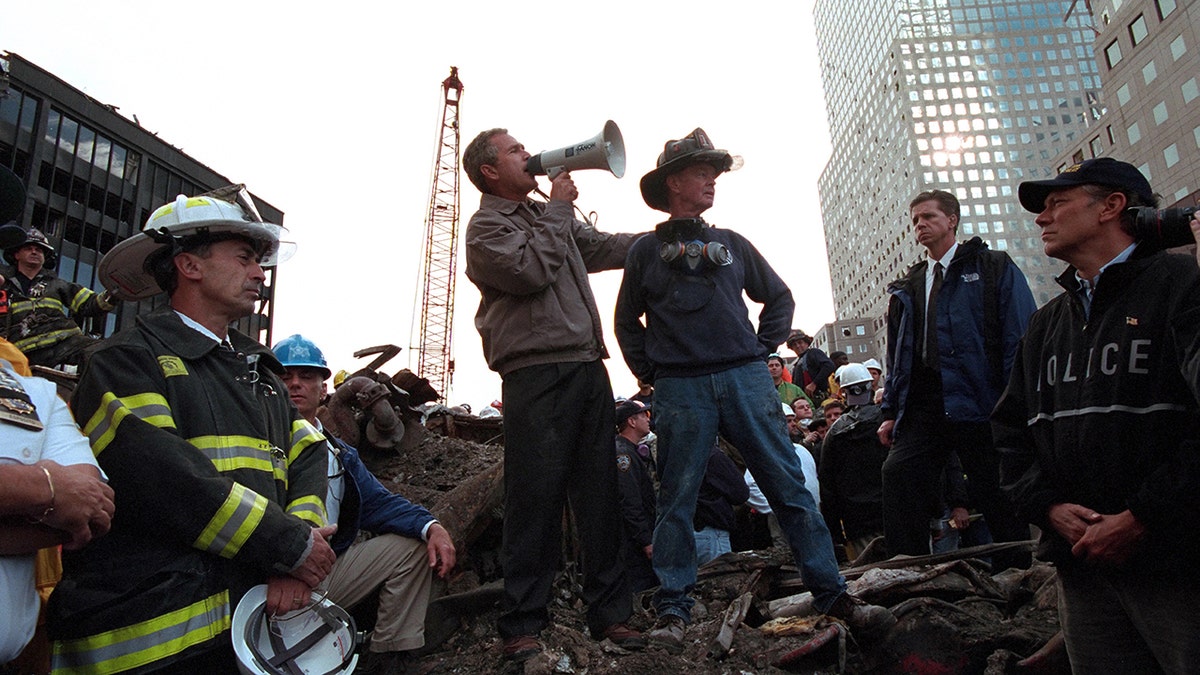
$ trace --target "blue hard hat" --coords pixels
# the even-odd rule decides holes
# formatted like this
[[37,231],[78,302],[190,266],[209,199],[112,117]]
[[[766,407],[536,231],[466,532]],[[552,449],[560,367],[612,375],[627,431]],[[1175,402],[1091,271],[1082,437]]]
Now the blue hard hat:
[[311,341],[299,334],[295,334],[285,338],[276,343],[273,349],[274,353],[284,367],[307,367],[321,370],[324,374],[324,378],[328,378],[332,371],[328,368],[326,360],[320,349]]

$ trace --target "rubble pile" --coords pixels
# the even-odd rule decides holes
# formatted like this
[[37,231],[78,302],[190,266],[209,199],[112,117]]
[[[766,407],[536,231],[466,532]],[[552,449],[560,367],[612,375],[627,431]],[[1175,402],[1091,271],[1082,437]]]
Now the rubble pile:
[[[405,453],[363,451],[368,466],[390,488],[428,506],[444,523],[451,502],[456,510],[448,526],[461,550],[459,572],[431,607],[427,628],[427,651],[418,662],[421,674],[507,672],[538,674],[563,673],[687,673],[692,674],[816,672],[875,673],[1068,673],[1059,640],[1053,568],[1038,563],[1030,570],[1010,570],[993,575],[982,558],[1001,544],[918,558],[867,561],[870,551],[843,571],[853,591],[866,601],[891,607],[900,622],[884,639],[862,644],[838,621],[808,614],[812,605],[788,552],[778,549],[727,554],[700,569],[693,623],[687,628],[685,652],[676,656],[654,648],[632,654],[589,638],[583,618],[580,581],[574,561],[565,563],[550,610],[554,625],[540,637],[547,648],[538,656],[516,667],[503,662],[495,629],[501,585],[499,561],[503,451],[500,445],[442,436],[448,428],[472,428],[461,412],[454,414],[455,424],[429,420],[418,443],[410,438]],[[630,624],[635,628],[649,631],[654,619],[645,593]],[[564,543],[563,560],[576,560],[569,543]]]

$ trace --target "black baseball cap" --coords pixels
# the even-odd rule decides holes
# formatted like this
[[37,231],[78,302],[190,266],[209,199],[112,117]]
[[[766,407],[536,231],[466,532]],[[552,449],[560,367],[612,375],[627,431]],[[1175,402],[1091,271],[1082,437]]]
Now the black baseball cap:
[[1052,191],[1084,185],[1098,185],[1131,191],[1139,196],[1147,204],[1155,203],[1153,193],[1149,183],[1141,172],[1131,164],[1107,157],[1086,160],[1065,169],[1055,178],[1046,180],[1021,182],[1018,188],[1019,201],[1024,208],[1033,213],[1041,213],[1045,207],[1045,199]]
[[630,399],[621,402],[616,408],[616,425],[619,427],[627,420],[637,414],[648,412],[650,411],[650,406],[645,404],[640,401]]

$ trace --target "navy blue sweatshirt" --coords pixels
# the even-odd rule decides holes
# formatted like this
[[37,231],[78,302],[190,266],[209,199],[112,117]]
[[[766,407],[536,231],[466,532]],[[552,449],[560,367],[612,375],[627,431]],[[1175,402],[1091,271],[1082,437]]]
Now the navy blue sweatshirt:
[[[764,359],[785,341],[796,306],[789,288],[748,240],[733,231],[707,226],[700,233],[700,241],[724,243],[732,256],[731,264],[720,267],[707,262],[692,271],[680,261],[666,263],[659,255],[660,240],[653,234],[644,235],[635,242],[626,259],[625,272],[616,305],[615,334],[629,368],[639,378],[650,383],[657,376],[691,377],[715,373]],[[753,301],[762,304],[757,331],[749,318],[742,291]]]

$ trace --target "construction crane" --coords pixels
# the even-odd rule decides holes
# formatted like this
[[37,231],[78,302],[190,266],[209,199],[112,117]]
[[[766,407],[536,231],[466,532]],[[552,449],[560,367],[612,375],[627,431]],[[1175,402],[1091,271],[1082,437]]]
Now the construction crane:
[[422,307],[421,311],[418,374],[429,381],[443,402],[447,399],[453,378],[454,362],[451,354],[459,214],[459,103],[463,90],[456,68],[452,66],[449,77],[442,82],[444,101],[435,159],[424,246]]

